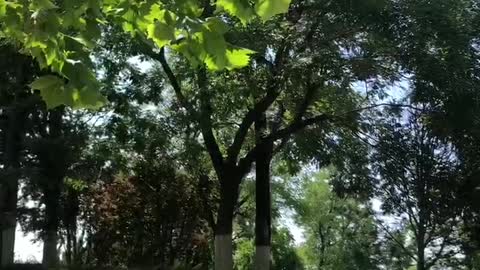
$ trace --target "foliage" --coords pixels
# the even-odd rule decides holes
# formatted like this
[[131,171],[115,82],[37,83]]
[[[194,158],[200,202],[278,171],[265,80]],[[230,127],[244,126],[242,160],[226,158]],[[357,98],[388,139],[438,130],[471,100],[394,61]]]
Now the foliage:
[[[133,1],[117,0],[76,2],[72,1],[53,2],[49,0],[20,2],[1,0],[0,5],[0,21],[2,25],[0,37],[9,39],[21,45],[24,52],[33,56],[38,62],[41,68],[49,68],[52,72],[62,77],[48,75],[37,79],[30,87],[40,90],[50,109],[61,104],[77,107],[87,107],[96,108],[106,101],[98,92],[99,84],[93,69],[94,65],[90,57],[90,51],[95,48],[97,41],[101,38],[102,26],[111,24],[121,26],[124,31],[142,40],[151,48],[162,48],[167,45],[190,60],[193,65],[204,63],[212,70],[230,69],[246,66],[249,61],[250,50],[236,47],[227,43],[223,37],[227,30],[227,26],[218,14],[212,17],[215,6],[202,6],[201,1],[194,0],[184,1]],[[262,19],[266,20],[277,14],[287,12],[290,0],[275,1],[269,0],[257,0],[254,10]],[[224,8],[231,14],[239,17],[244,21],[252,19],[255,13],[242,1],[225,0],[217,2],[218,8]]]
[[305,231],[306,241],[302,251],[306,269],[376,269],[378,265],[374,257],[377,251],[377,232],[374,220],[368,210],[368,206],[362,205],[353,199],[347,198],[339,198],[332,192],[328,182],[330,175],[327,169],[316,174],[303,176],[303,180],[301,184],[301,195],[297,194],[299,201],[296,207],[296,221]]
[[209,261],[209,232],[207,223],[203,217],[204,213],[201,200],[196,191],[195,179],[176,171],[172,166],[165,162],[157,161],[158,163],[139,164],[137,171],[137,176],[130,177],[118,176],[113,183],[98,188],[92,191],[93,206],[92,226],[94,231],[93,240],[95,251],[95,255],[99,265],[112,266],[151,265],[172,265],[178,260],[194,266],[200,263],[208,265]]
[[[254,263],[255,245],[253,240],[254,232],[254,226],[253,222],[255,213],[254,195],[255,189],[254,183],[250,181],[245,181],[242,194],[243,198],[237,216],[235,230],[235,235],[239,236],[235,243],[235,267],[240,270],[243,269],[245,270],[254,269]],[[277,186],[274,181],[272,194],[273,200],[272,212],[273,224],[271,239],[271,269],[277,270],[298,269],[304,269],[301,262],[292,236],[288,227],[284,227],[280,221],[281,215],[281,208],[283,208],[280,202],[281,196],[280,192],[283,187]]]
[[[442,264],[454,257],[457,244],[455,241],[458,224],[454,187],[458,186],[458,163],[455,150],[451,144],[443,142],[432,135],[422,122],[422,114],[409,111],[405,111],[405,123],[395,120],[389,121],[380,129],[375,152],[373,156],[375,173],[379,175],[376,195],[381,199],[383,213],[387,215],[393,215],[398,219],[405,218],[408,228],[412,231],[416,251],[408,255],[416,258],[417,264],[421,264],[425,269]],[[405,242],[398,241],[401,245],[405,245]],[[401,246],[407,253],[410,251]]]
[[[274,172],[283,175],[309,172],[306,177],[272,180],[274,228],[272,238],[272,269],[384,269],[410,269],[416,259],[419,267],[476,268],[480,244],[478,189],[479,183],[478,81],[480,10],[476,0],[380,0],[358,1],[221,0],[213,1],[194,0],[12,1],[0,0],[0,79],[0,105],[19,109],[18,125],[1,123],[0,154],[5,155],[4,135],[11,131],[21,143],[17,149],[24,202],[36,201],[32,209],[20,207],[19,218],[23,228],[45,234],[46,200],[52,193],[58,208],[51,216],[59,222],[58,231],[66,245],[66,262],[93,266],[172,265],[177,258],[186,263],[177,267],[209,267],[212,240],[219,221],[226,220],[222,233],[229,232],[229,224],[235,216],[234,229],[235,262],[239,269],[252,269],[254,226],[253,182],[241,180],[252,170],[260,141],[252,128],[258,120],[266,120],[264,141],[272,146]],[[280,215],[287,207],[294,212],[296,221],[305,231],[306,242],[297,248]],[[52,134],[51,114],[67,105],[62,120],[61,134]],[[397,96],[399,85],[409,89],[407,104],[391,105],[388,95]],[[372,201],[381,205],[381,213],[375,213],[370,205]],[[1,161],[2,176],[8,161]],[[399,110],[410,106],[415,113]],[[392,107],[394,113],[379,108]],[[39,92],[46,104],[37,97]]]
[[[303,266],[294,243],[294,239],[287,228],[280,228],[276,230],[273,230],[272,237],[272,261],[271,259],[272,265],[271,269],[278,270],[303,269]],[[247,238],[243,238],[236,242],[235,263],[237,270],[247,270],[254,269],[254,262],[255,246],[253,241]]]

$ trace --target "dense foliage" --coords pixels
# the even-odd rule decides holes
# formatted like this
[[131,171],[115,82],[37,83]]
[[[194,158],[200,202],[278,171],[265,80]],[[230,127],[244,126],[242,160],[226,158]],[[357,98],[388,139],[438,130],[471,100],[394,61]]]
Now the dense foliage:
[[43,243],[43,267],[54,268],[64,265],[70,268],[246,269],[286,269],[377,270],[480,269],[480,209],[479,150],[480,6],[476,0],[180,0],[105,0],[101,1],[45,0],[0,0],[0,268],[12,263],[16,223]]

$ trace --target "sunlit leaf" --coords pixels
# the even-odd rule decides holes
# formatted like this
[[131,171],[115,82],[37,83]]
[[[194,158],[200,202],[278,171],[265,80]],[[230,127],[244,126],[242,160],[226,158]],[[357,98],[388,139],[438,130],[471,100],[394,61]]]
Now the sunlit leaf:
[[291,2],[291,0],[257,0],[256,4],[255,5],[255,10],[258,15],[265,21],[278,14],[285,13],[287,12]]
[[165,45],[169,44],[175,37],[175,29],[172,27],[164,23],[158,21],[153,24],[149,26],[147,30],[148,34],[148,37],[152,39],[157,45],[158,47],[162,47]]
[[47,75],[38,78],[30,84],[30,87],[35,90],[39,90],[41,95],[43,99],[46,103],[48,108],[54,108],[60,105],[68,103],[69,101],[65,92],[64,83],[63,79],[56,76],[51,75]]
[[48,10],[57,8],[57,7],[54,3],[49,0],[34,0],[36,1],[32,1],[32,9]]
[[245,24],[253,18],[255,13],[253,8],[250,4],[248,0],[218,0],[217,3],[217,7],[218,7],[224,10],[230,14],[238,18],[244,24]]
[[54,88],[58,87],[63,86],[64,83],[62,79],[56,76],[51,75],[48,75],[37,78],[34,82],[33,81],[30,85],[31,88],[37,90],[41,90],[49,88]]
[[98,109],[105,105],[107,101],[105,97],[101,95],[98,89],[91,87],[86,87],[82,89],[76,89],[72,91],[72,96],[73,102],[72,107],[77,108]]
[[254,53],[254,51],[246,49],[228,49],[227,52],[226,56],[229,63],[228,69],[233,69],[242,68],[248,65],[250,61],[250,55]]
[[175,1],[175,3],[178,8],[177,10],[181,13],[185,14],[185,15],[194,17],[198,17],[202,14],[203,10],[200,6],[199,0],[179,0]]

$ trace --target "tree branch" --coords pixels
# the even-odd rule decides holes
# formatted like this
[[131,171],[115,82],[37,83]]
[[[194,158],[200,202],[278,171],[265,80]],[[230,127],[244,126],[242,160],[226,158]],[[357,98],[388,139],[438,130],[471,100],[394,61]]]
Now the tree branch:
[[[262,113],[266,112],[271,105],[273,104],[280,94],[282,92],[279,88],[278,76],[279,70],[283,63],[283,59],[287,49],[286,45],[282,44],[276,56],[275,62],[272,66],[268,64],[266,65],[270,67],[272,73],[268,85],[267,94],[258,102],[257,102],[253,108],[249,110],[243,119],[238,130],[235,135],[232,145],[228,148],[227,153],[229,162],[234,163],[237,159],[242,147],[244,141],[247,135],[250,128],[256,119],[260,117]],[[265,59],[266,62],[272,64],[267,60]]]
[[161,47],[160,53],[156,54],[153,53],[149,55],[154,59],[159,61],[171,84],[174,90],[176,96],[182,107],[183,107],[192,115],[196,114],[195,113],[192,106],[191,105],[188,101],[186,97],[183,95],[180,84],[177,78],[171,69],[165,57],[165,47]]
[[[289,136],[310,126],[329,121],[339,121],[344,120],[344,118],[350,115],[358,113],[362,111],[368,110],[380,107],[398,107],[415,108],[411,105],[388,103],[380,103],[356,109],[337,116],[333,115],[326,114],[322,114],[311,118],[294,122],[288,126],[273,133],[268,136],[264,139],[264,142],[274,142],[278,140],[286,140]],[[254,148],[250,150],[246,156],[240,160],[239,165],[242,168],[249,168],[254,161],[258,150],[256,145]],[[286,143],[285,141],[282,146]],[[421,109],[416,108],[417,110]]]
[[[198,71],[198,85],[200,92],[200,98],[201,108],[199,120],[200,127],[205,143],[208,152],[211,158],[215,170],[219,176],[223,176],[224,172],[223,168],[224,160],[218,144],[214,135],[213,130],[211,118],[211,113],[212,109],[209,96],[208,97],[206,70],[203,68]],[[221,182],[224,177],[220,177]]]
[[389,230],[389,229],[385,227],[381,221],[378,221],[383,230],[388,236],[388,238],[389,238],[395,242],[401,249],[403,249],[406,254],[415,261],[417,261],[417,258],[413,255],[411,253],[404,245],[404,244],[399,241]]
[[333,115],[323,114],[307,119],[294,122],[285,128],[278,131],[274,133],[267,137],[267,139],[274,140],[282,139],[307,127],[318,124],[322,122],[337,120],[342,120],[347,117],[364,111],[380,107],[394,107],[413,108],[421,110],[410,105],[390,103],[382,103],[378,104],[375,104],[368,106],[349,111],[345,113],[338,115]]

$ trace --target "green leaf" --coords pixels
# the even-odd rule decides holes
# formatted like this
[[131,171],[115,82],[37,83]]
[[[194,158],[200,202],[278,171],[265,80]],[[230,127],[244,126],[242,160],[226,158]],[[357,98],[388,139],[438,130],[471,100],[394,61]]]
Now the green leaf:
[[172,27],[166,24],[159,21],[158,21],[153,24],[149,26],[147,30],[148,36],[150,38],[156,43],[158,47],[162,47],[168,44],[173,40],[175,39],[175,29]]
[[94,40],[100,38],[101,34],[101,31],[97,21],[95,20],[90,19],[86,20],[86,31],[83,35],[83,37],[87,39]]
[[30,85],[31,88],[35,90],[43,90],[49,88],[53,88],[65,85],[62,79],[56,76],[52,75],[47,75],[38,78],[33,82]]
[[65,181],[65,185],[71,188],[76,191],[81,191],[87,188],[88,187],[87,183],[83,180],[79,179],[66,178]]
[[233,69],[242,68],[248,65],[250,61],[250,55],[254,53],[254,51],[247,49],[229,49],[227,52],[226,56],[229,63],[228,68],[229,69]]
[[207,58],[206,56],[205,62],[208,68],[212,70],[220,70],[226,67],[227,63],[226,52],[227,54],[227,44],[222,34],[216,32],[208,31],[208,30],[203,32],[204,38],[203,37],[204,43],[204,48],[207,53]]
[[6,14],[6,9],[7,5],[5,0],[0,0],[0,17],[4,17]]
[[267,21],[268,20],[272,17],[278,14],[286,13],[287,12],[291,2],[291,0],[257,0],[255,6],[255,10],[257,14],[261,17],[263,21]]
[[64,85],[64,80],[56,76],[51,75],[47,75],[38,78],[30,84],[30,87],[35,90],[39,90],[41,95],[43,99],[46,103],[48,109],[54,108],[63,104],[69,103],[68,95],[66,95]]
[[34,0],[36,1],[32,1],[32,9],[34,10],[38,9],[43,10],[48,10],[58,8],[55,4],[48,0]]
[[211,32],[221,35],[225,34],[228,30],[228,28],[225,22],[224,22],[219,18],[208,18],[205,23],[204,26]]
[[148,15],[145,16],[144,19],[149,22],[154,22],[155,20],[159,20],[163,22],[165,22],[164,18],[165,14],[165,9],[163,9],[159,4],[155,4],[150,7],[150,9]]
[[72,92],[72,96],[73,102],[71,106],[75,108],[98,109],[102,107],[107,101],[105,97],[101,95],[97,88],[93,87],[85,87],[82,89],[74,89]]
[[175,1],[175,5],[177,8],[178,12],[191,17],[198,17],[202,14],[203,10],[204,9],[200,7],[199,0],[177,0]]
[[97,109],[106,103],[106,99],[99,93],[100,85],[94,74],[89,68],[79,61],[67,60],[62,71],[69,80],[69,84],[65,86],[65,91],[69,96],[65,100],[69,103],[63,103],[74,108],[82,108]]
[[218,0],[217,3],[217,7],[222,9],[229,13],[230,14],[238,18],[244,25],[253,18],[255,14],[254,11],[253,7],[250,5],[248,0]]

